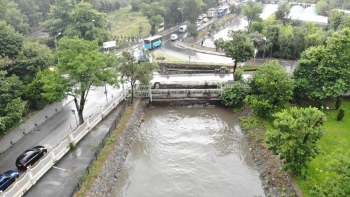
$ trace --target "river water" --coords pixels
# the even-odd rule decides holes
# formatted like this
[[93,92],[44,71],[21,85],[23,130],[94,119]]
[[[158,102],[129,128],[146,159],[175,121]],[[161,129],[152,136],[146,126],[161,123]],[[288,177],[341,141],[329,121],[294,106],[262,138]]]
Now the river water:
[[139,130],[114,189],[111,196],[126,197],[230,197],[234,196],[245,197],[264,196],[264,192],[260,181],[258,172],[254,169],[252,160],[245,140],[236,118],[233,113],[219,106],[203,106],[179,107],[168,105],[170,106],[154,106],[148,109],[144,117],[144,121]]

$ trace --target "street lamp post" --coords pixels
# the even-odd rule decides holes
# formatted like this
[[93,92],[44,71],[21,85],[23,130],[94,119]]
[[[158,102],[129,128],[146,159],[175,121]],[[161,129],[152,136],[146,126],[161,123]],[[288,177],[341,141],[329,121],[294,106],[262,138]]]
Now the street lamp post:
[[183,8],[179,8],[177,9],[181,11],[181,15],[182,17],[181,20],[182,18],[181,23],[182,21],[181,25],[183,25]]
[[266,41],[267,41],[266,37],[262,38],[264,39],[265,43],[263,55],[263,59],[265,59],[265,55],[266,45]]
[[58,63],[59,65],[59,58],[58,53],[57,40],[57,36],[61,35],[61,32],[57,32],[59,33],[55,36],[54,35],[55,41],[55,46],[57,55]]

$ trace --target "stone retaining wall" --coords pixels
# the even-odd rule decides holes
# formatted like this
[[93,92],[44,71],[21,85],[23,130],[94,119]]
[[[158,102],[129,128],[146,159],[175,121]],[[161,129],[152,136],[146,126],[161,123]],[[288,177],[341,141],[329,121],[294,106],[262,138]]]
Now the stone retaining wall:
[[97,177],[93,186],[86,196],[101,197],[105,197],[112,196],[112,192],[115,184],[118,179],[119,174],[124,164],[129,152],[135,137],[135,135],[138,131],[139,127],[141,123],[141,119],[146,109],[146,104],[142,101],[139,100],[134,103],[134,109],[132,117],[129,120],[125,129],[119,138],[116,145],[113,149],[106,161],[98,177]]

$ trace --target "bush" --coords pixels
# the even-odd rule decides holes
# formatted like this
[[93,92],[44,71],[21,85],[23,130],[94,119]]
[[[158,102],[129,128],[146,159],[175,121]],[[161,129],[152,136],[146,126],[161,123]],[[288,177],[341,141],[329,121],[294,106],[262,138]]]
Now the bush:
[[337,111],[340,107],[342,103],[343,99],[340,97],[338,97],[335,104],[335,108]]
[[234,74],[233,73],[234,77],[234,81],[243,81],[243,78],[244,70],[240,68],[239,69],[238,68]]
[[340,109],[337,116],[337,120],[340,121],[342,120],[345,114],[345,110],[341,109]]
[[278,52],[274,52],[272,56],[274,57],[272,58],[280,58],[281,55],[280,52],[276,51]]
[[250,87],[246,84],[242,82],[234,82],[236,83],[232,83],[231,86],[225,89],[221,97],[222,101],[221,100],[222,104],[228,107],[238,108],[242,107],[243,103],[243,101],[246,96],[250,91]]

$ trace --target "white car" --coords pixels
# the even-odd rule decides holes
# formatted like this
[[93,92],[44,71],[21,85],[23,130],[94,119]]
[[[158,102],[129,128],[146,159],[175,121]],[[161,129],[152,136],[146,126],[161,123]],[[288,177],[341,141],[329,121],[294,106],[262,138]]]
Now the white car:
[[198,18],[199,21],[203,19],[202,15],[201,17],[200,15]]
[[177,34],[173,34],[170,36],[170,40],[173,41],[178,40],[178,35]]
[[201,25],[199,21],[196,22],[197,27],[199,27]]

